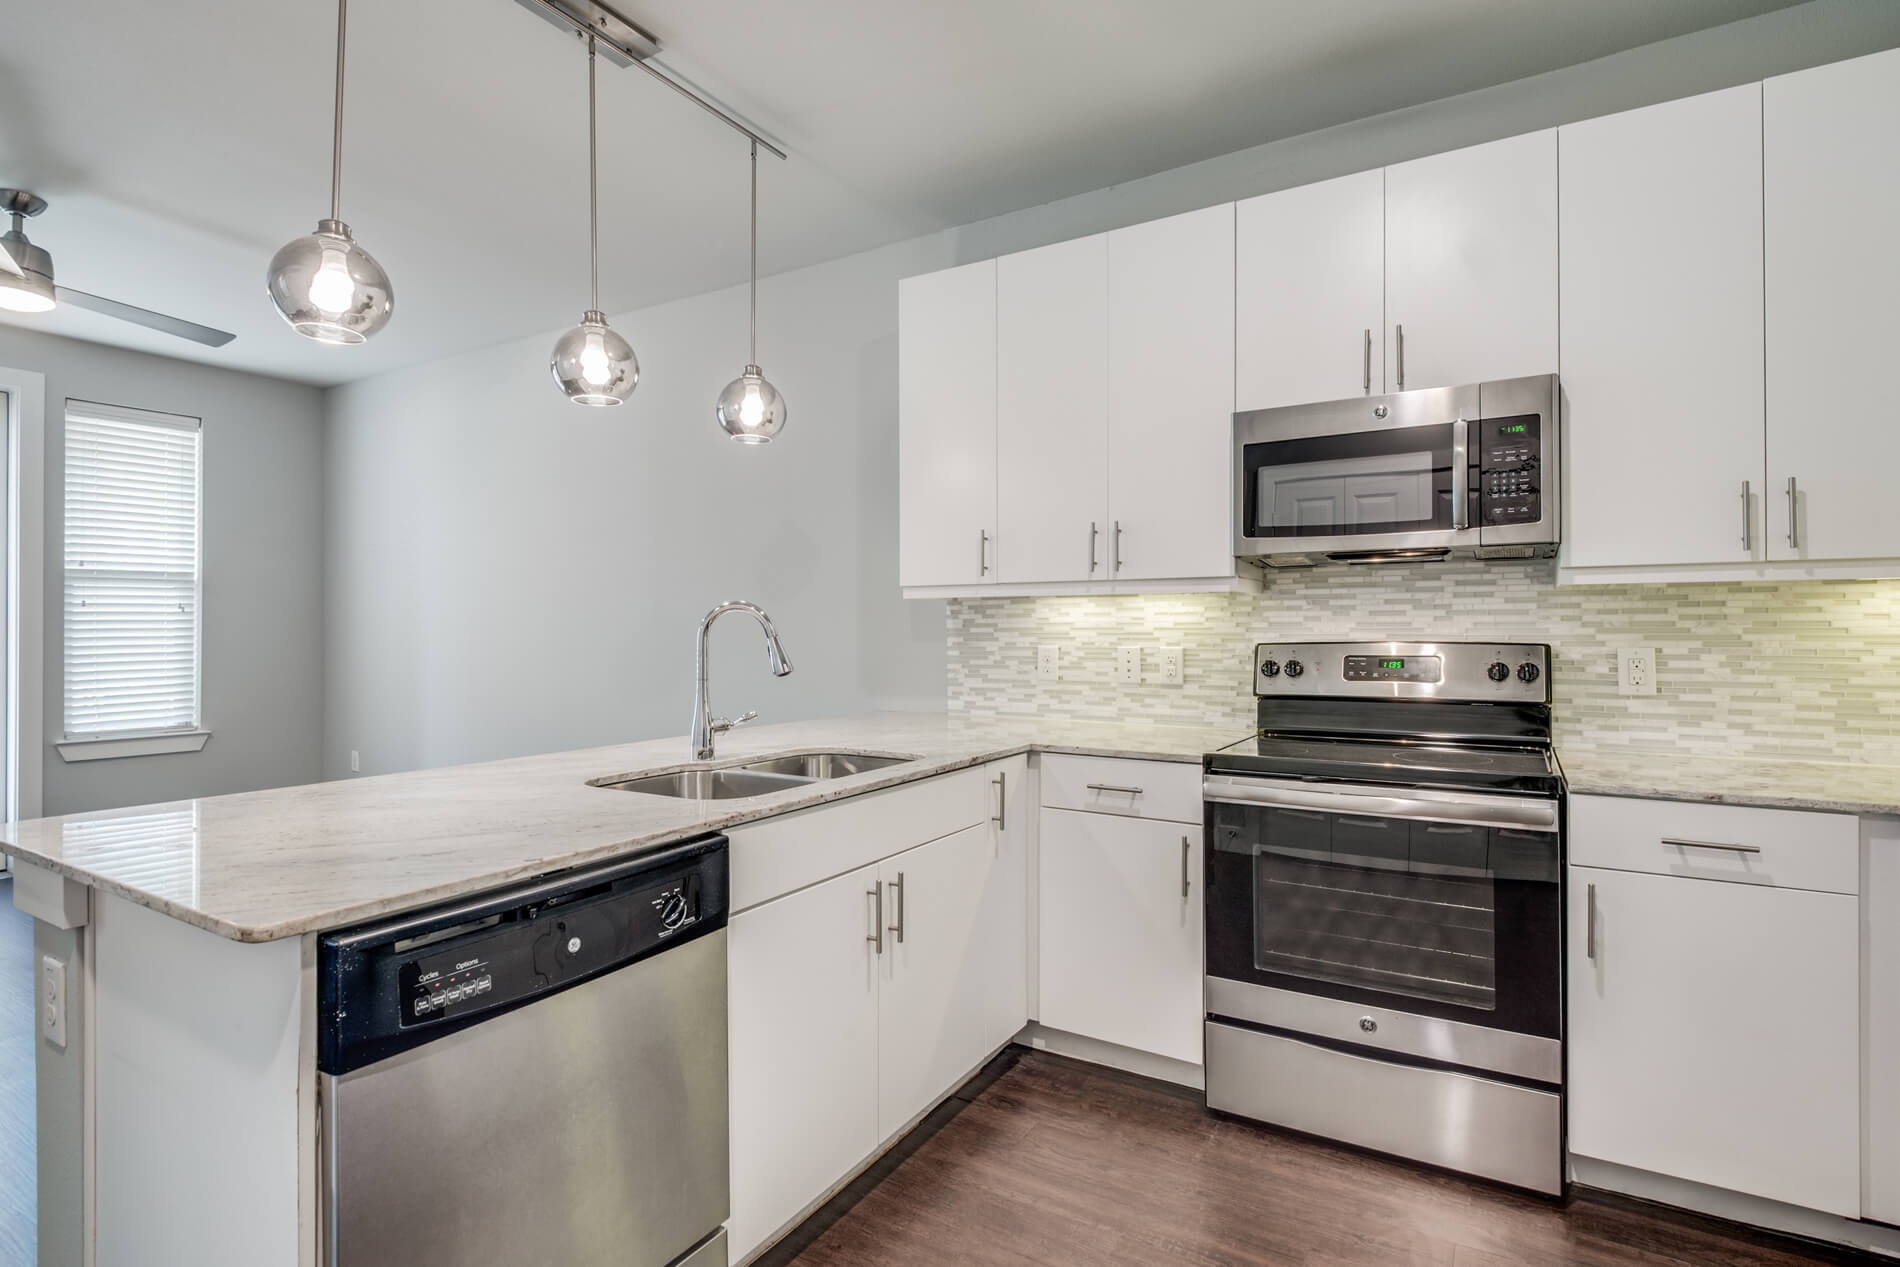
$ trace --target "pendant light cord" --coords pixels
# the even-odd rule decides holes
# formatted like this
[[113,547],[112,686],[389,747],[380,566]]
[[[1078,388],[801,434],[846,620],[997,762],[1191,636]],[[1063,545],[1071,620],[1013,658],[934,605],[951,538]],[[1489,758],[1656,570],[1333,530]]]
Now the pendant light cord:
[[757,273],[758,143],[755,138],[750,144],[751,164],[751,213],[750,314],[750,348],[749,365],[757,365]]
[[589,137],[590,237],[591,311],[599,311],[598,270],[597,152],[596,59],[596,38],[590,33],[588,37]]
[[344,110],[345,60],[347,14],[347,0],[338,0],[338,24],[335,95],[335,113],[333,135],[332,199],[331,216],[332,221],[340,220],[340,188]]

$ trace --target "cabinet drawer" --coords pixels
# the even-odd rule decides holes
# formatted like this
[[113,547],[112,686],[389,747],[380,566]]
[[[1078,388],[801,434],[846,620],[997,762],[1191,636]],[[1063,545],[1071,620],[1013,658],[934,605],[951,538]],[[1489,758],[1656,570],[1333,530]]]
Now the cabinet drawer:
[[1594,796],[1571,796],[1569,800],[1569,856],[1576,865],[1855,895],[1859,888],[1859,824],[1853,815]]
[[1175,763],[1048,754],[1041,758],[1041,804],[1048,808],[1077,810],[1198,824],[1202,821],[1202,770],[1199,763]]
[[731,910],[739,911],[980,823],[994,813],[993,769],[978,767],[729,829]]

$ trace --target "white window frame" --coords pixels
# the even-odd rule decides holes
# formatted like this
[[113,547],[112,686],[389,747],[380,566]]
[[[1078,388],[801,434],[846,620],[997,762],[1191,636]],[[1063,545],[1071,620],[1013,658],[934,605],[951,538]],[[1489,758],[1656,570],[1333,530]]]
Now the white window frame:
[[[190,727],[142,732],[117,732],[94,735],[76,735],[65,732],[64,704],[62,699],[62,737],[56,744],[66,762],[201,751],[212,736],[203,719],[203,595],[204,442],[202,418],[103,403],[76,398],[67,399],[65,418],[75,412],[152,426],[195,431],[198,436],[194,482],[196,496],[193,619],[193,723]],[[66,647],[62,645],[62,683],[66,672]],[[64,593],[66,563],[61,552],[62,589]]]

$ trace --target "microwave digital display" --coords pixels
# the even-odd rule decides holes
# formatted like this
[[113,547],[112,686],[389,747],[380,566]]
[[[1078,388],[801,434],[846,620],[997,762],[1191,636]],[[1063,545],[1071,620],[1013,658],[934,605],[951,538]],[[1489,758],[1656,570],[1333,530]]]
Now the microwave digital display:
[[1516,435],[1525,434],[1528,430],[1528,423],[1517,423],[1500,425],[1497,432],[1501,435]]

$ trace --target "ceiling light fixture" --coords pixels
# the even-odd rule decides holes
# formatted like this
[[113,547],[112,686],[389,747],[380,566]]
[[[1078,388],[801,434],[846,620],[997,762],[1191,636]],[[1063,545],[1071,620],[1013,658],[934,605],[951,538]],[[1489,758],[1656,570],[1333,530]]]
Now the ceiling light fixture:
[[591,302],[580,324],[563,335],[555,345],[549,366],[556,382],[565,395],[577,404],[600,407],[619,405],[631,395],[639,380],[639,363],[629,342],[608,326],[607,319],[599,309],[598,276],[598,206],[597,177],[596,39],[588,34],[589,179]]
[[788,412],[784,399],[775,387],[765,379],[757,363],[757,263],[758,141],[753,139],[750,149],[751,178],[750,355],[741,376],[727,385],[718,398],[716,416],[726,433],[740,443],[754,445],[769,443],[783,430]]
[[269,294],[280,313],[296,332],[319,342],[350,345],[363,343],[387,324],[393,311],[393,292],[389,278],[378,262],[353,239],[349,226],[340,219],[340,205],[347,0],[338,0],[338,21],[331,205],[329,218],[320,220],[314,233],[288,242],[271,260],[268,277]]

